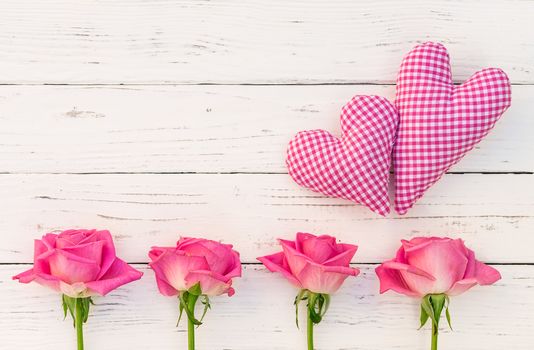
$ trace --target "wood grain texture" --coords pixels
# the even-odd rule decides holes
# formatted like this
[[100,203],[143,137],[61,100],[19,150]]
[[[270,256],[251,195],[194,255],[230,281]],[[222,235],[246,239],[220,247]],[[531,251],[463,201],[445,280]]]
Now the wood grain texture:
[[[75,336],[70,320],[63,321],[58,296],[34,284],[26,286],[10,280],[12,276],[30,267],[34,239],[47,232],[71,228],[107,228],[113,233],[119,255],[145,272],[143,279],[96,300],[86,331],[87,350],[185,349],[185,326],[174,327],[178,314],[177,300],[158,295],[152,271],[145,264],[150,245],[173,245],[181,234],[232,242],[246,263],[243,277],[235,282],[236,296],[213,298],[213,307],[197,334],[198,350],[292,350],[305,348],[305,333],[295,328],[292,302],[296,292],[287,282],[254,263],[257,256],[278,251],[276,237],[291,237],[298,231],[334,234],[338,239],[361,246],[353,262],[363,270],[361,277],[348,279],[316,333],[317,350],[429,349],[429,329],[418,331],[418,301],[394,294],[379,296],[374,264],[392,257],[401,239],[424,235],[463,237],[481,260],[495,264],[504,277],[494,286],[475,289],[452,300],[454,333],[443,328],[439,349],[484,350],[496,349],[533,350],[534,305],[534,141],[534,40],[534,0],[405,0],[356,1],[344,0],[171,0],[67,1],[4,0],[0,2],[0,227],[0,350],[72,350]],[[417,43],[431,40],[443,42],[450,51],[455,82],[461,82],[479,69],[494,65],[505,69],[514,85],[512,107],[486,138],[431,189],[406,216],[381,217],[347,201],[329,198],[298,187],[287,175],[283,160],[287,143],[299,130],[323,128],[339,135],[339,110],[354,94],[377,94],[393,99],[396,73],[403,55]]]
[[[6,86],[0,87],[0,172],[48,173],[155,172],[267,172],[286,173],[285,152],[289,140],[300,130],[324,128],[339,136],[340,131],[339,118],[341,108],[355,94],[375,94],[394,98],[394,86],[358,86],[125,86]],[[451,169],[456,172],[534,172],[534,141],[534,120],[531,116],[534,105],[534,86],[513,86],[513,104],[488,136],[458,164]]]
[[[305,333],[296,329],[293,302],[297,291],[279,276],[267,272],[262,266],[245,266],[243,278],[235,280],[236,295],[231,298],[223,296],[212,299],[212,309],[208,313],[203,324],[197,331],[197,350],[266,350],[292,350],[305,348]],[[378,295],[378,282],[373,270],[375,266],[362,265],[362,274],[355,278],[349,278],[337,294],[333,296],[331,307],[322,323],[316,327],[316,349],[323,350],[429,349],[430,337],[429,326],[418,332],[419,308],[417,300],[391,293]],[[476,287],[467,293],[452,299],[451,309],[454,332],[447,330],[443,319],[440,348],[470,350],[504,349],[531,350],[534,342],[531,324],[534,306],[531,301],[534,284],[534,266],[496,266],[503,276],[502,280],[490,287]],[[184,324],[175,327],[178,316],[177,299],[164,297],[158,294],[152,271],[143,266],[136,266],[146,273],[141,280],[120,288],[104,298],[96,298],[85,331],[86,349],[119,350],[128,349],[167,350],[185,348],[186,340]],[[11,276],[27,268],[26,265],[0,266],[0,286],[3,296],[0,300],[0,326],[2,330],[2,349],[71,350],[76,342],[71,320],[63,320],[59,296],[37,285],[22,285],[10,280]]]
[[207,174],[163,174],[158,175],[110,174],[106,175],[0,175],[0,205],[3,209],[0,230],[8,243],[0,246],[0,263],[32,262],[33,238],[37,238],[46,232],[74,227],[89,228],[107,228],[113,233],[120,255],[129,262],[146,262],[149,247],[153,245],[173,245],[180,235],[199,236],[233,243],[245,262],[256,262],[255,257],[279,250],[276,237],[293,237],[297,231],[332,234],[344,242],[358,244],[362,247],[356,256],[355,262],[378,262],[393,257],[401,239],[422,235],[445,235],[464,238],[482,260],[491,262],[534,263],[532,228],[534,224],[534,175],[448,174],[426,194],[406,216],[381,217],[366,208],[344,200],[328,198],[297,186],[286,174],[227,175]]
[[534,4],[533,0],[505,0],[475,1],[453,0],[410,1],[287,0],[150,1],[136,0],[106,2],[58,0],[52,1],[18,0],[3,0],[0,7],[0,83],[240,83],[318,83],[393,82],[402,56],[417,43],[430,40],[443,42],[450,49],[456,79],[463,80],[479,69],[488,66],[499,66],[509,73],[514,83],[534,83],[534,44],[532,40]]

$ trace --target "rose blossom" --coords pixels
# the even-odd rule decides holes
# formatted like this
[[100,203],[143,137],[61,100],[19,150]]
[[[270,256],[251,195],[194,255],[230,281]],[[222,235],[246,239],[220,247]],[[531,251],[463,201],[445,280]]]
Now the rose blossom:
[[136,270],[120,259],[116,257],[114,244],[110,232],[106,230],[96,231],[98,230],[65,230],[59,234],[48,233],[34,243],[34,267],[12,278],[22,283],[28,283],[34,281],[42,285],[49,287],[70,297],[76,298],[96,295],[105,295],[117,287],[141,278],[142,272]]
[[315,293],[331,294],[337,291],[348,276],[355,276],[359,275],[359,269],[349,267],[350,262],[357,250],[356,245],[336,243],[336,238],[326,235],[317,236],[307,233],[298,232],[294,241],[279,239],[283,251],[275,254],[257,258],[271,271],[280,272],[287,280],[300,289],[305,289]]
[[232,286],[232,278],[241,276],[241,266],[239,253],[232,249],[232,245],[220,243],[212,240],[192,238],[181,238],[177,243],[177,247],[153,247],[149,253],[150,267],[154,270],[158,287],[161,294],[168,296],[173,296],[190,289],[199,282],[202,295],[215,296],[226,293],[231,297],[235,292]]
[[380,281],[380,292],[383,293],[389,290],[393,290],[399,293],[416,297],[422,297],[429,294],[445,294],[451,296],[461,294],[477,284],[482,285],[492,284],[501,278],[500,273],[495,269],[475,259],[475,253],[466,247],[462,239],[457,239],[430,237],[417,237],[409,241],[403,240],[395,258],[385,262],[375,269]]

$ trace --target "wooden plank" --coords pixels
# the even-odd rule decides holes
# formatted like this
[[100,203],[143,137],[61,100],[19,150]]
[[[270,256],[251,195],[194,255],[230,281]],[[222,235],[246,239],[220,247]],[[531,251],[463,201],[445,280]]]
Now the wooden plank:
[[[281,278],[268,272],[260,266],[245,266],[244,277],[235,281],[236,293],[232,298],[222,297],[212,298],[212,308],[208,313],[202,326],[197,329],[197,349],[261,350],[268,349],[284,350],[305,349],[305,327],[297,330],[292,302],[297,291]],[[363,265],[360,277],[348,279],[337,295],[333,296],[330,308],[322,323],[314,329],[317,349],[377,350],[382,349],[428,349],[430,332],[427,326],[418,332],[418,300],[394,294],[378,295],[378,282],[373,270],[375,266]],[[531,299],[534,286],[534,266],[515,266],[497,266],[503,276],[502,280],[490,287],[478,287],[461,296],[452,298],[451,309],[454,332],[447,330],[443,319],[439,348],[473,350],[513,348],[519,350],[531,350],[534,344],[534,333],[530,330],[534,319],[534,304]],[[138,266],[146,275],[139,281],[119,289],[104,298],[96,298],[85,331],[86,348],[91,349],[120,350],[125,349],[185,349],[186,337],[183,322],[177,329],[178,308],[176,298],[166,298],[158,294],[152,271],[143,266]],[[59,296],[36,285],[22,285],[8,280],[10,276],[28,267],[24,265],[0,266],[0,278],[3,292],[0,300],[2,339],[2,346],[7,349],[71,350],[76,342],[71,320],[63,321]]]
[[[110,86],[0,86],[0,122],[0,172],[78,173],[91,172],[286,172],[284,161],[287,142],[300,130],[323,128],[340,135],[339,114],[342,106],[355,94],[376,94],[394,98],[394,86],[138,86],[132,87]],[[534,86],[514,86],[513,106],[485,139],[458,164],[452,170],[458,172],[505,172],[534,171],[534,143],[530,141],[534,130],[534,119],[530,116],[534,107]]]
[[452,53],[455,77],[461,81],[482,67],[499,66],[506,70],[514,83],[534,83],[534,45],[532,41],[534,2],[530,0],[494,0],[490,1],[434,0],[422,4],[418,0],[401,1],[388,0],[378,1],[318,0],[314,1],[258,0],[191,1],[187,0],[155,1],[132,0],[96,3],[90,0],[69,1],[3,0],[0,7],[0,83],[192,83],[205,82],[228,83],[256,83],[393,82],[402,56],[418,42],[431,40],[444,42]]
[[114,234],[120,256],[131,262],[146,262],[148,248],[153,245],[173,245],[180,235],[201,236],[234,244],[245,262],[255,262],[255,257],[279,250],[276,237],[293,237],[297,231],[332,234],[342,241],[354,243],[361,246],[354,262],[379,262],[393,256],[400,239],[421,235],[448,235],[454,237],[463,237],[484,261],[503,263],[534,263],[532,228],[534,224],[534,175],[503,174],[499,175],[467,174],[449,174],[427,192],[426,196],[405,216],[381,217],[365,208],[344,200],[328,198],[298,187],[286,174],[206,175],[193,174],[127,175],[19,175],[0,175],[0,205],[3,209],[0,227],[5,244],[0,247],[0,263],[32,262],[33,238],[50,231],[74,227],[107,228]]

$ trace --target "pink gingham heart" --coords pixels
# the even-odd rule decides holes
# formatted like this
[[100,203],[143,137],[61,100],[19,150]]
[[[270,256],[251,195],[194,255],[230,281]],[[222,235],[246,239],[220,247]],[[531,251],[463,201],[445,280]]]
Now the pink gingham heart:
[[392,150],[398,123],[398,115],[393,106],[387,99],[377,96],[356,96],[343,107],[341,116],[342,138],[338,139],[327,131],[321,130],[304,131],[297,134],[288,146],[286,163],[291,177],[300,185],[329,196],[347,199],[364,205],[383,216],[389,212],[388,184]]
[[490,68],[479,71],[463,84],[455,87],[453,84],[448,52],[443,45],[435,43],[425,43],[414,48],[403,60],[397,80],[397,87],[395,105],[400,116],[400,123],[394,153],[394,165],[396,188],[395,209],[400,214],[405,214],[424,193],[431,186],[453,165],[457,162],[487,134],[511,103],[511,86],[506,74],[500,69]]

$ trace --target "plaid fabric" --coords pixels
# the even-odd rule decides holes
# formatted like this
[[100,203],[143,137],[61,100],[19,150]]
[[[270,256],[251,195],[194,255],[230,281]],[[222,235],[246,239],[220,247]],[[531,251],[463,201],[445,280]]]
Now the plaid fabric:
[[397,87],[395,104],[400,116],[400,123],[394,153],[394,167],[396,179],[396,188],[395,209],[400,214],[406,213],[431,185],[435,183],[450,167],[456,163],[487,134],[511,103],[511,86],[505,73],[501,69],[490,68],[479,71],[463,84],[457,87],[453,85],[448,53],[444,46],[434,43],[425,43],[414,48],[403,60],[397,80]]
[[356,96],[343,107],[341,116],[342,138],[340,139],[323,130],[302,131],[289,144],[286,163],[291,177],[300,185],[329,196],[347,199],[364,205],[383,216],[389,213],[388,183],[393,145],[398,122],[398,116],[392,104],[384,98],[376,96]]

